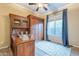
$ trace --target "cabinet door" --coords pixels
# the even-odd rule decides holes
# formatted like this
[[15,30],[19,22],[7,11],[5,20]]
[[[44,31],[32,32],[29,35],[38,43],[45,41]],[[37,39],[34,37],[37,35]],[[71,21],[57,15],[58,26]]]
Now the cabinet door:
[[35,50],[34,41],[30,41],[32,42],[29,42],[30,54],[30,56],[34,56],[35,54]]
[[34,51],[35,53],[34,48],[34,42],[32,41],[33,42],[24,43],[24,52],[25,56],[34,56]]
[[30,56],[30,50],[29,43],[24,43],[24,55],[26,56]]
[[24,56],[24,44],[21,44],[17,46],[17,56]]
[[17,55],[20,56],[34,56],[35,54],[35,46],[34,41],[29,41],[31,42],[24,43],[17,46]]

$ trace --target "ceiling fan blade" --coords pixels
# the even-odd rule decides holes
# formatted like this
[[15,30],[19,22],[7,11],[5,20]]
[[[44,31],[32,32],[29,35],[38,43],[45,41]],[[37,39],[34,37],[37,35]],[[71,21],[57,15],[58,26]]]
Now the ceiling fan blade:
[[39,10],[39,6],[36,10],[37,12]]
[[29,5],[36,5],[38,3],[29,3]]
[[42,7],[47,11],[48,9],[46,7]]

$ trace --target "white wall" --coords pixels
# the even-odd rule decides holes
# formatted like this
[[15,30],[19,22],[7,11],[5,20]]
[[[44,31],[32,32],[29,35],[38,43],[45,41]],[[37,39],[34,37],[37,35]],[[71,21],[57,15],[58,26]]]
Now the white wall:
[[68,32],[69,40],[69,44],[75,46],[75,47],[79,47],[79,4],[74,4],[68,7]]

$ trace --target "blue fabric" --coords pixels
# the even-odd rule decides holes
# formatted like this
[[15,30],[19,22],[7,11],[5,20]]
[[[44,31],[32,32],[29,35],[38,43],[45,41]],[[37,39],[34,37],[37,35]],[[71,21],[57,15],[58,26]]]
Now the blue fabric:
[[62,30],[62,36],[63,44],[64,46],[68,46],[69,45],[68,38],[68,28],[67,24],[68,26],[67,21],[67,9],[64,9],[63,12],[63,18],[62,27],[63,25]]
[[47,14],[46,19],[46,39],[48,42],[48,22],[49,16]]

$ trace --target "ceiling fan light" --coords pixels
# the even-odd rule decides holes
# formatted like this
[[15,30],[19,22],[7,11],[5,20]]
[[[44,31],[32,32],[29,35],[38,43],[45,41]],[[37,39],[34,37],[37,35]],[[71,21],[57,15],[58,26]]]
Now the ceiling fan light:
[[39,3],[38,6],[39,7],[43,7],[43,4]]

